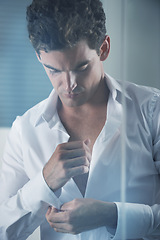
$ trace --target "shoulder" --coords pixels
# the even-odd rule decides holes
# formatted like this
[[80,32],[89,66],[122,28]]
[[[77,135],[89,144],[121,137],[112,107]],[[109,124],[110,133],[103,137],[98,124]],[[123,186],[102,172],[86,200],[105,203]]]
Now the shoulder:
[[[109,88],[112,93],[113,94],[115,90],[116,90],[119,97],[121,98],[123,94],[129,99],[133,102],[136,101],[147,101],[153,98],[159,98],[160,96],[160,90],[152,87],[147,86],[139,85],[135,83],[127,81],[123,81],[112,78],[110,75],[106,74],[105,73],[106,79],[106,81]],[[122,90],[125,89],[125,91]]]
[[[125,93],[127,97],[131,100],[132,104],[140,105],[141,107],[145,105],[148,105],[150,107],[154,107],[154,105],[160,101],[160,91],[159,89],[147,86],[140,85],[133,83],[129,82],[125,82],[124,84],[125,88]],[[122,82],[118,81],[118,82],[122,87]]]
[[128,82],[126,82],[125,85],[126,90],[128,94],[132,96],[132,95],[138,97],[136,98],[140,98],[140,99],[148,96],[152,96],[157,95],[155,96],[160,96],[160,91],[159,89],[147,86],[139,85],[134,83]]
[[34,127],[37,119],[42,115],[43,111],[43,110],[45,107],[47,103],[48,98],[40,102],[31,108],[26,111],[23,115],[19,116],[18,115],[13,123],[13,126],[17,128],[18,131],[20,131],[23,129],[21,128],[26,128],[26,129],[30,127]]
[[43,112],[44,109],[47,103],[48,99],[48,98],[40,102],[25,112],[21,117],[24,121],[25,119],[27,120],[34,124],[34,121],[36,121],[36,119],[40,117]]
[[127,95],[129,96],[129,101],[127,98],[126,102],[127,110],[128,111],[130,116],[132,116],[132,112],[137,114],[134,115],[137,116],[142,119],[140,120],[147,121],[150,127],[150,129],[153,123],[153,118],[155,123],[156,122],[157,122],[159,118],[160,114],[160,90],[156,88],[145,86],[138,85],[133,83],[127,82],[125,87]]

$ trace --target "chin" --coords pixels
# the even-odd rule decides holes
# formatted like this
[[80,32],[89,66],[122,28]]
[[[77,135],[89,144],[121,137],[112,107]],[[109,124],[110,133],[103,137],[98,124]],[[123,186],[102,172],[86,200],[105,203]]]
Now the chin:
[[85,97],[77,99],[72,99],[60,98],[63,105],[64,106],[72,108],[79,107],[85,104],[86,102],[84,98]]
[[64,102],[63,100],[63,105],[67,107],[74,108],[82,106],[85,104],[84,100],[82,101],[75,101],[77,102],[72,101],[68,102],[70,101]]

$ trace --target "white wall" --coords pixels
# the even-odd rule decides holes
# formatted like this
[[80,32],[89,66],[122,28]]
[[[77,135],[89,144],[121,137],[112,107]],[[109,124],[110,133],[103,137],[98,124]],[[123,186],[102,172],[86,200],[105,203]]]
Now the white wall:
[[[111,49],[109,57],[104,64],[106,72],[116,78],[121,79],[121,63],[123,60],[123,53],[125,53],[125,72],[126,78],[125,80],[137,83],[138,84],[146,85],[156,87],[160,89],[160,21],[160,0],[102,0],[105,11],[107,15],[107,27],[108,33],[111,39]],[[126,20],[123,23],[122,19]]]

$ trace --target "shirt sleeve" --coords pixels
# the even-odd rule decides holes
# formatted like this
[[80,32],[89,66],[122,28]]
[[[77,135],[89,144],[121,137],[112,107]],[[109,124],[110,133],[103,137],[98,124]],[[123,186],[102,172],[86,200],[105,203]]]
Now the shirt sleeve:
[[19,129],[18,118],[14,123],[10,132],[6,145],[2,161],[2,167],[0,181],[0,239],[6,240],[9,239],[26,239],[45,219],[45,214],[50,204],[58,208],[60,207],[61,203],[56,195],[50,189],[46,183],[43,177],[42,171],[38,172],[34,178],[30,180],[26,174],[23,164],[23,153],[21,147],[21,135]]
[[[160,239],[160,196],[157,197],[158,205],[157,203],[152,206],[141,204],[126,203],[124,204],[120,203],[116,203],[117,207],[118,217],[117,227],[115,235],[113,236],[113,240],[117,240],[122,238],[122,232],[124,220],[124,213],[125,215],[125,239],[136,239],[143,238],[156,239]],[[150,111],[149,115],[151,126],[151,131],[153,146],[153,160],[157,169],[157,170],[160,175],[160,93],[155,93],[150,103]]]
[[[115,235],[112,240],[115,240],[122,239],[122,236],[125,236],[125,239],[139,239],[147,236],[150,232],[153,227],[154,218],[152,210],[150,206],[141,204],[125,203],[125,204],[118,202],[120,203],[116,203],[117,207],[118,214],[118,218],[117,227]],[[124,215],[125,216],[125,220],[123,220]],[[126,232],[123,232],[123,228],[124,230]]]

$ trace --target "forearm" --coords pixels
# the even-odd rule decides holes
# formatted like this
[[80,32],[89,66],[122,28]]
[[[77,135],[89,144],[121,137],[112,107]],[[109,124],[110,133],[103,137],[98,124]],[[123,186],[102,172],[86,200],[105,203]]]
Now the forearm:
[[103,225],[110,228],[115,229],[116,229],[117,225],[117,217],[118,219],[117,212],[117,208],[115,203],[101,202],[100,207],[101,208],[99,214],[100,215],[101,213],[103,220]]

